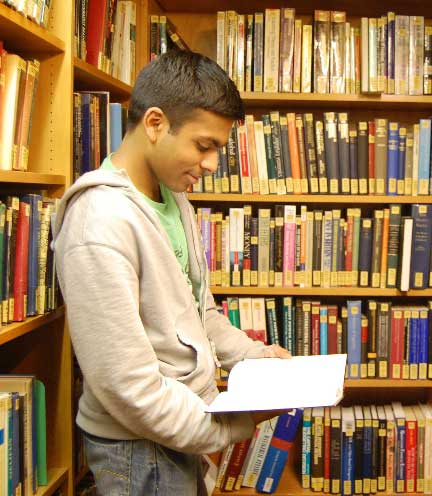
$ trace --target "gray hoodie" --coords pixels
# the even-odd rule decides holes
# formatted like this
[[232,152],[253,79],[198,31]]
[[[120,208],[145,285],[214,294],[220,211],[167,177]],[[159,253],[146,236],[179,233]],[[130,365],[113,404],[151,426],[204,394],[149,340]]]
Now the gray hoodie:
[[[60,285],[66,302],[68,323],[75,352],[84,376],[84,391],[79,403],[77,422],[80,427],[91,434],[112,439],[149,439],[175,450],[192,453],[206,453],[221,450],[229,444],[251,436],[255,428],[249,414],[212,415],[205,412],[206,405],[218,394],[214,379],[215,365],[219,359],[223,368],[229,370],[239,359],[263,357],[265,346],[248,338],[245,333],[233,327],[216,309],[213,298],[208,289],[208,273],[200,235],[197,229],[193,210],[184,194],[174,194],[187,238],[193,295],[177,261],[168,237],[156,214],[131,182],[124,169],[116,172],[97,170],[81,177],[65,194],[60,203],[54,226],[54,247]],[[199,301],[199,312],[195,301]]]

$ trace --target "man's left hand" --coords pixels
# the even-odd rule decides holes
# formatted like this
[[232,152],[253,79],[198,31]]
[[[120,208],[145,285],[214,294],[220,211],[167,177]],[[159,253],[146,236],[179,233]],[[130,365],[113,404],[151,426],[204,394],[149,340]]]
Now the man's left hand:
[[279,345],[275,344],[269,346],[267,346],[265,350],[264,358],[280,358],[287,359],[292,358],[292,356],[290,352],[284,348]]

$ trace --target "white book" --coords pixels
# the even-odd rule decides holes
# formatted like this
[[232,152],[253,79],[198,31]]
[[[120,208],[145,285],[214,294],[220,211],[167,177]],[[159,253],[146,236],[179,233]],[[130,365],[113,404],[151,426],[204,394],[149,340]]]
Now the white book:
[[232,286],[241,286],[241,278],[243,263],[244,237],[244,212],[243,208],[230,208],[229,211],[230,224],[229,229],[229,241],[230,261],[231,283]]
[[252,298],[252,310],[253,330],[255,338],[264,342],[267,343],[266,315],[265,310],[265,302],[264,298]]
[[423,80],[424,58],[424,44],[425,40],[424,35],[424,16],[409,16],[409,22],[410,26],[409,41],[409,95],[423,95]]
[[271,410],[285,410],[296,408],[337,405],[343,396],[344,377],[347,358],[347,354],[334,354],[332,355],[298,356],[288,359],[267,358],[255,359],[246,359],[236,364],[231,371],[228,380],[227,391],[221,392],[207,408],[208,413]]
[[253,331],[252,303],[252,297],[239,297],[239,309],[240,325],[240,329],[246,333],[250,337],[252,337]]
[[263,121],[254,121],[255,142],[256,146],[256,153],[258,166],[259,188],[260,194],[269,194],[268,174],[267,167],[265,147]]
[[273,435],[274,429],[278,418],[277,416],[269,420],[263,422],[258,425],[254,440],[251,445],[250,455],[245,470],[242,486],[254,488],[258,479],[262,467]]
[[402,246],[400,272],[400,291],[408,291],[409,289],[410,276],[411,254],[412,237],[413,225],[413,219],[408,217],[402,219],[402,229],[403,235]]
[[365,93],[369,92],[369,65],[368,61],[369,57],[369,21],[367,17],[362,17],[361,20],[361,92]]

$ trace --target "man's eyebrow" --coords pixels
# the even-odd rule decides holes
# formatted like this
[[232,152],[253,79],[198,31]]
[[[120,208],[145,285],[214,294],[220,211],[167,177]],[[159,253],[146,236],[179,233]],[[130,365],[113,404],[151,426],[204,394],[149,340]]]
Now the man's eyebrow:
[[211,142],[216,148],[220,148],[225,145],[224,144],[224,143],[219,142],[216,138],[208,137],[203,137],[200,139]]

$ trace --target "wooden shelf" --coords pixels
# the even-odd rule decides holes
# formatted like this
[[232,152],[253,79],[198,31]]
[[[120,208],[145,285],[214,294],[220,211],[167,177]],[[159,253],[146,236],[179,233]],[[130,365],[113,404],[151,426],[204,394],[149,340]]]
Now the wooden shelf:
[[54,493],[55,490],[58,489],[61,484],[66,480],[68,472],[68,468],[54,468],[48,470],[48,478],[49,482],[47,486],[40,486],[37,492],[36,491],[36,496],[49,496]]
[[224,194],[200,193],[188,193],[189,200],[195,202],[225,202],[230,203],[234,202],[245,203],[298,203],[349,204],[386,204],[393,203],[408,204],[417,203],[432,204],[432,196],[398,196],[376,195],[329,195],[324,194],[280,195],[240,194],[228,193]]
[[45,186],[66,186],[66,178],[64,175],[48,174],[35,173],[31,172],[17,171],[6,171],[2,170],[0,173],[0,183],[9,183],[24,184],[29,185],[31,184]]
[[384,289],[365,287],[333,287],[329,288],[315,287],[310,288],[292,287],[230,287],[212,286],[211,291],[213,295],[249,295],[256,296],[260,295],[264,296],[268,295],[277,296],[335,296],[360,297],[432,297],[432,288],[421,290],[410,290],[406,292],[402,292],[397,289]]
[[31,317],[22,322],[15,322],[9,325],[0,328],[0,346],[32,331],[65,315],[65,307],[61,306],[55,310],[44,315],[40,315],[33,317]]
[[[424,0],[411,0],[408,2],[405,0],[383,0],[379,2],[368,0],[360,2],[352,2],[352,0],[339,0],[336,4],[334,0],[322,0],[318,3],[312,4],[303,0],[292,0],[288,3],[290,7],[296,8],[296,14],[306,14],[312,16],[314,8],[319,8],[323,10],[334,10],[337,6],[337,10],[346,11],[348,17],[353,16],[379,16],[388,10],[392,10],[398,14],[415,15],[420,12],[427,17],[432,17],[432,4],[424,2]],[[219,10],[235,10],[242,14],[249,14],[258,11],[263,11],[266,7],[277,8],[286,7],[287,4],[285,0],[274,0],[270,3],[264,0],[249,0],[245,2],[242,0],[208,0],[204,1],[196,0],[158,0],[158,4],[165,12],[208,13],[215,13]]]
[[9,51],[15,51],[34,54],[46,53],[53,54],[60,53],[65,51],[65,43],[44,28],[31,21],[11,8],[2,4],[0,7],[0,35],[5,47]]
[[422,111],[432,104],[432,95],[417,96],[395,95],[375,95],[361,94],[357,95],[339,94],[292,93],[241,92],[241,95],[247,107],[260,107],[265,106],[266,108],[285,107],[315,107],[331,109],[351,109],[356,108],[390,110],[397,110],[406,109]]
[[76,57],[74,59],[74,86],[76,90],[110,91],[110,100],[119,100],[124,101],[129,99],[132,91],[132,87],[100,70],[94,66]]
[[373,389],[386,388],[390,389],[399,388],[432,388],[432,380],[428,380],[390,379],[346,379],[344,384],[346,389],[369,388]]

